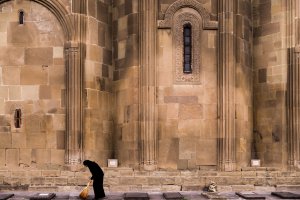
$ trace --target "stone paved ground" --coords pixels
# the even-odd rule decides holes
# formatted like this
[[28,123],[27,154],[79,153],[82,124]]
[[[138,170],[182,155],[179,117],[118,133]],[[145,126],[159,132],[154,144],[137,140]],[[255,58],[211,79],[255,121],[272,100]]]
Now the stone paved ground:
[[[12,191],[14,192],[0,192],[0,194],[15,193],[14,197],[13,197],[8,200],[27,200],[33,195],[37,193],[38,192],[36,192]],[[56,192],[56,198],[54,199],[61,200],[77,200],[81,199],[78,196],[78,192]],[[198,200],[207,199],[207,198],[200,194],[203,192],[192,191],[184,192],[185,191],[180,191],[180,192],[184,197],[185,200]],[[211,199],[243,199],[236,195],[235,192],[220,192],[215,195],[211,195]],[[109,192],[111,193],[106,193],[107,195],[108,196],[104,199],[111,200],[122,200],[124,195],[124,193],[118,192]],[[149,196],[151,200],[164,200],[162,192],[148,192]],[[276,199],[280,199],[280,198],[273,196],[272,196],[270,192],[261,191],[255,191],[256,193],[261,194],[265,196],[267,200]],[[91,194],[88,199],[88,200],[92,200],[94,198]],[[300,194],[300,191],[291,191],[294,193]]]

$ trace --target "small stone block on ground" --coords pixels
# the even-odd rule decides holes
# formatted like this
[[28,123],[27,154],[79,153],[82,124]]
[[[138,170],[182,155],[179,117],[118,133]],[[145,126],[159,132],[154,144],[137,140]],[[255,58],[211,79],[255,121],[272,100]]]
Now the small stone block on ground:
[[68,195],[56,195],[55,200],[65,200],[70,198],[70,196]]
[[173,200],[178,200],[183,199],[183,196],[178,192],[169,192],[167,193],[163,193],[163,197],[167,200],[170,200],[168,199]]
[[258,194],[254,192],[237,192],[236,194],[241,197],[245,199],[266,199],[266,197],[262,195]]
[[296,194],[291,192],[272,192],[271,194],[275,196],[280,197],[282,199],[300,199],[300,194]]
[[38,193],[30,197],[30,200],[49,200],[53,199],[56,195],[55,193]]
[[208,199],[220,199],[224,200],[228,198],[223,197],[225,196],[220,195],[216,192],[204,192],[202,193],[201,194],[201,195]]
[[6,200],[14,196],[14,194],[0,194],[0,200]]
[[147,193],[137,193],[131,192],[133,193],[125,193],[124,195],[124,199],[127,200],[149,200],[149,197]]

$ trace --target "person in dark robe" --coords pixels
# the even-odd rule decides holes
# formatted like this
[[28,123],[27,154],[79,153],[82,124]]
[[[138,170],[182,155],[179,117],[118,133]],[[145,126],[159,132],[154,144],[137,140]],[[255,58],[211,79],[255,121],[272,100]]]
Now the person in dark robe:
[[103,198],[105,197],[105,193],[103,187],[103,185],[104,173],[99,165],[95,162],[89,160],[85,160],[83,163],[84,166],[88,167],[92,175],[93,176],[89,179],[93,180],[93,186],[95,197],[95,199]]

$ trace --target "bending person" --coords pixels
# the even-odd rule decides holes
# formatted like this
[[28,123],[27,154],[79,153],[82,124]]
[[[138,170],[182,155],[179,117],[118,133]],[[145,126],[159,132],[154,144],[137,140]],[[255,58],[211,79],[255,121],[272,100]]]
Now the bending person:
[[89,160],[85,160],[83,163],[84,166],[88,167],[92,175],[91,180],[93,180],[93,186],[95,197],[95,199],[97,199],[105,197],[105,193],[103,188],[103,184],[104,174],[100,166],[95,162]]

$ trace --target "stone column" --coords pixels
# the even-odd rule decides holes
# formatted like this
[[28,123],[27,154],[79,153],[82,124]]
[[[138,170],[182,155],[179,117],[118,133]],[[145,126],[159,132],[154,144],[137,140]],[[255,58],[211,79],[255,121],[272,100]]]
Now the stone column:
[[234,19],[235,15],[234,10],[235,1],[223,0],[218,1],[219,12],[218,10],[219,26],[219,32],[218,61],[218,83],[219,87],[218,96],[218,160],[218,166],[219,170],[224,171],[231,171],[235,170],[236,162],[235,122],[235,59],[236,49]]
[[140,60],[140,74],[139,93],[139,97],[140,129],[139,134],[140,132],[140,164],[147,170],[152,170],[156,168],[157,154],[157,147],[156,124],[156,109],[155,105],[156,89],[156,77],[155,73],[156,61],[156,26],[157,0],[140,0],[139,5],[140,46],[139,58]]
[[66,75],[67,73],[66,82],[66,111],[67,115],[66,124],[66,163],[74,165],[81,163],[82,157],[82,137],[83,129],[82,125],[83,111],[82,98],[82,94],[83,80],[82,82],[83,71],[81,66],[80,51],[80,45],[75,42],[69,42],[65,44]]
[[288,164],[291,169],[296,167],[300,168],[300,142],[299,144],[300,138],[300,47],[298,47],[289,49],[289,65],[288,69],[287,96],[287,117],[288,139],[287,143],[288,151]]
[[300,13],[300,2],[293,0],[286,0],[287,15],[286,19],[287,29],[287,44],[289,56],[288,63],[288,69],[287,92],[287,139],[288,161],[288,166],[292,169],[296,168],[300,168],[300,142],[299,144],[300,136],[300,38],[299,33]]

